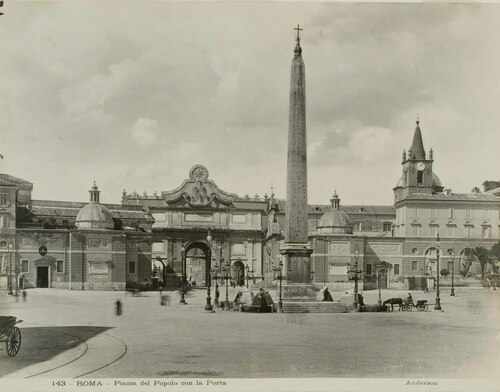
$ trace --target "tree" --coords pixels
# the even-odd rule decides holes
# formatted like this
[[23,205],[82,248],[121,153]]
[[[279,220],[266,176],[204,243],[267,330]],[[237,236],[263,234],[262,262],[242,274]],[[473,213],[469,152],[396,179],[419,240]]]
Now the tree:
[[463,268],[461,272],[462,276],[466,277],[471,267],[473,262],[476,261],[475,253],[473,248],[465,248],[463,252],[463,255],[465,259],[465,261],[462,265]]
[[500,181],[491,181],[487,180],[482,183],[483,189],[484,187],[484,192],[500,187]]
[[442,270],[441,268],[440,275],[444,277],[445,277],[449,275],[450,273],[450,271],[448,269],[444,268]]
[[490,253],[493,258],[498,261],[500,260],[500,241],[497,243],[491,248]]
[[493,273],[498,273],[499,268],[497,263],[500,261],[500,241],[494,245],[489,251],[490,255],[490,261],[489,261],[493,268]]
[[481,278],[484,279],[485,271],[488,263],[490,263],[491,256],[490,255],[490,251],[487,249],[483,247],[475,247],[474,250],[473,250],[477,261],[480,263],[481,271]]
[[479,187],[475,186],[477,187],[474,187],[471,191],[471,193],[480,193],[480,191]]

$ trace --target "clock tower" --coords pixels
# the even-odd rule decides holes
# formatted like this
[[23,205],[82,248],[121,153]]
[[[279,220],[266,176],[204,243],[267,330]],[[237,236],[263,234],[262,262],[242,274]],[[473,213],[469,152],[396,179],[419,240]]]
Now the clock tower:
[[402,175],[395,188],[393,188],[395,195],[395,203],[409,196],[416,194],[429,195],[442,192],[443,188],[438,178],[433,172],[433,152],[431,148],[427,157],[424,149],[421,130],[419,124],[420,122],[417,118],[412,144],[408,151],[403,151],[402,160]]

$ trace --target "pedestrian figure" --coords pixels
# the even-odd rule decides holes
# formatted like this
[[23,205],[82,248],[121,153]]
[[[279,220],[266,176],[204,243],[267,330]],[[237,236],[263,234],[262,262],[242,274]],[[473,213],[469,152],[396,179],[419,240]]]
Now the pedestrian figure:
[[23,302],[26,302],[27,298],[27,294],[25,290],[22,291],[22,296]]
[[333,299],[330,292],[329,291],[328,287],[325,287],[323,293],[323,301],[333,302]]
[[357,297],[358,303],[358,304],[360,307],[364,306],[364,304],[363,295],[360,293],[358,293],[358,299]]
[[115,312],[117,316],[121,316],[123,310],[122,303],[118,298],[115,303]]
[[168,296],[166,295],[161,295],[160,300],[161,298],[160,302],[161,306],[167,306],[168,304]]

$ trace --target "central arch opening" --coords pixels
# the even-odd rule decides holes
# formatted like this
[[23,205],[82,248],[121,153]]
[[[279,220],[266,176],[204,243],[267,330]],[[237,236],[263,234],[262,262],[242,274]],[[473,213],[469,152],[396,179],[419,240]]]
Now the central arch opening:
[[185,256],[185,276],[188,283],[193,287],[207,287],[210,283],[210,278],[209,280],[211,265],[211,251],[209,246],[203,242],[194,242],[186,245]]

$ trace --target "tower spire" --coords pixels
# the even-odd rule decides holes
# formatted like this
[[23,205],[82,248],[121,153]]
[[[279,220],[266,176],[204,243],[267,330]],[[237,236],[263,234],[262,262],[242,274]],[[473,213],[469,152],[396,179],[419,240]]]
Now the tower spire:
[[411,151],[408,158],[411,159],[421,160],[425,160],[426,156],[423,144],[422,136],[420,126],[419,127],[420,121],[418,115],[417,117],[416,124],[416,128],[415,130],[411,147],[409,151]]

